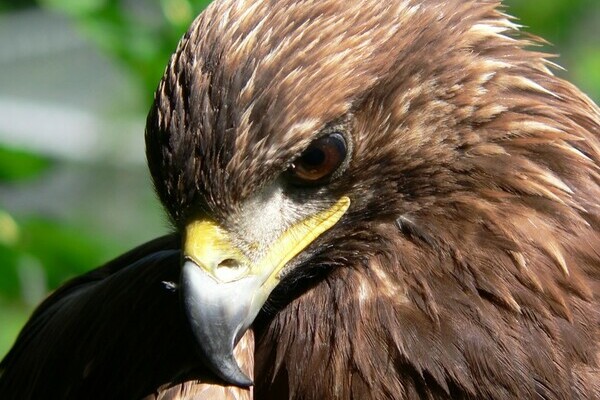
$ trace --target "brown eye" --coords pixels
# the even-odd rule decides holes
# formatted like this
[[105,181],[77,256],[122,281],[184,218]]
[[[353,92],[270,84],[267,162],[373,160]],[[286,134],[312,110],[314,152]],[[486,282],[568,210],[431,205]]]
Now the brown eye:
[[340,166],[344,162],[347,152],[347,144],[342,134],[336,132],[320,138],[311,143],[307,149],[292,163],[287,172],[289,178],[292,183],[296,185],[315,185],[321,183],[329,178]]

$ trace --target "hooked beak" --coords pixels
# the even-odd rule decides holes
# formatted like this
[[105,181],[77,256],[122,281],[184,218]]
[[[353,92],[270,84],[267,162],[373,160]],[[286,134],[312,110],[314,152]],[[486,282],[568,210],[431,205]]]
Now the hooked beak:
[[332,206],[291,226],[268,246],[265,252],[258,257],[244,252],[233,244],[230,234],[212,221],[206,220],[193,221],[186,228],[183,247],[184,257],[181,279],[181,288],[184,308],[205,363],[217,376],[229,383],[242,387],[252,386],[253,382],[242,372],[233,355],[234,347],[252,323],[270,294],[279,283],[282,270],[288,262],[296,256],[318,237],[336,224],[349,207],[351,200],[347,197],[342,197]]

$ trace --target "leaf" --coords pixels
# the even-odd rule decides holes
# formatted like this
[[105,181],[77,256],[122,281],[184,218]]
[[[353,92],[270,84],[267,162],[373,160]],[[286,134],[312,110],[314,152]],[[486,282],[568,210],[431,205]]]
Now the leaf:
[[0,181],[11,182],[34,178],[41,174],[50,167],[52,163],[47,158],[22,150],[12,149],[0,144]]
[[2,359],[12,345],[18,333],[26,321],[31,312],[31,308],[22,304],[8,303],[9,304],[0,301],[0,321],[2,321],[2,329],[0,329],[0,359]]
[[58,10],[68,15],[75,16],[84,15],[98,10],[106,6],[108,2],[107,0],[39,0],[39,3],[44,6]]
[[572,68],[574,78],[584,92],[591,96],[596,102],[600,101],[600,50],[595,48],[581,48],[576,57],[575,57],[577,61]]
[[573,24],[577,22],[585,11],[584,1],[560,0],[545,0],[542,8],[537,2],[517,0],[511,0],[506,2],[509,6],[508,13],[519,17],[519,22],[527,27],[525,30],[540,36],[554,44],[558,43],[565,39],[572,29]]
[[164,71],[166,65],[179,40],[194,19],[210,2],[209,0],[160,0],[159,4],[148,5],[149,10],[146,14],[137,12],[124,0],[40,0],[44,6],[70,16],[85,35],[110,56],[117,60],[129,70],[131,79],[139,84],[144,91],[148,107],[153,99],[153,94]]
[[11,215],[1,209],[0,210],[0,245],[11,246],[16,245],[19,239],[19,235],[20,233],[19,228],[16,222]]
[[20,285],[17,270],[19,255],[16,249],[0,244],[0,299],[16,300],[20,299]]
[[31,218],[21,224],[22,238],[19,248],[22,254],[26,254],[36,259],[45,271],[49,288],[53,289],[66,280],[74,276],[101,265],[114,253],[107,240],[95,237],[71,226],[67,226],[56,221],[38,218]]

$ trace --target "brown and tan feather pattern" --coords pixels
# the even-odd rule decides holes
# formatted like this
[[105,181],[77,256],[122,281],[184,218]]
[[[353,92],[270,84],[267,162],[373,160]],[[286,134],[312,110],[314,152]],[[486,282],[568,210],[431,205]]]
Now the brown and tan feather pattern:
[[600,397],[600,232],[600,115],[596,105],[569,83],[554,76],[545,55],[524,49],[536,39],[524,37],[495,1],[259,1],[215,2],[196,22],[179,47],[157,92],[156,107],[149,118],[148,154],[157,189],[176,222],[199,199],[211,211],[227,213],[284,168],[286,162],[326,126],[349,119],[355,148],[350,168],[331,189],[351,196],[353,203],[350,213],[315,263],[335,265],[322,281],[283,306],[271,320],[257,327],[256,395],[260,398],[401,398],[543,398],[547,399],[590,398]]
[[[545,54],[528,49],[537,39],[523,35],[495,0],[216,0],[199,16],[179,45],[158,88],[146,131],[147,155],[156,190],[177,229],[181,231],[191,216],[202,214],[223,222],[243,208],[246,200],[282,176],[291,161],[317,137],[333,127],[341,127],[351,140],[351,158],[346,170],[325,186],[303,194],[307,204],[347,196],[352,200],[349,210],[332,229],[315,240],[281,281],[251,329],[256,341],[253,356],[255,387],[247,395],[260,399],[600,399],[600,109],[586,96],[569,83],[553,75]],[[183,341],[173,348],[169,361],[181,357],[180,369],[170,363],[166,371],[126,393],[140,394],[155,382],[155,398],[194,398],[199,391],[217,399],[225,394],[185,349],[194,345]],[[31,355],[21,342],[4,368],[19,354]],[[33,330],[19,340],[35,340]]]

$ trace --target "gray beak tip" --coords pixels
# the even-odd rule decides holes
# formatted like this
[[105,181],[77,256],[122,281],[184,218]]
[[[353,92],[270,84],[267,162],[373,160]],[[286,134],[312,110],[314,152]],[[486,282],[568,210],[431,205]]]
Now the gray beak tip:
[[240,387],[249,387],[253,385],[253,381],[243,372],[242,372],[234,358],[231,352],[229,357],[223,358],[214,366],[214,372],[222,379],[228,383]]
[[248,321],[254,318],[253,313],[249,313],[248,308],[252,302],[240,297],[240,293],[251,293],[252,291],[238,284],[224,285],[218,283],[193,262],[187,260],[183,266],[181,278],[181,289],[183,305],[194,336],[206,366],[220,378],[228,383],[241,387],[248,387],[253,385],[253,381],[241,370],[233,354],[236,338],[240,337],[249,325]]

